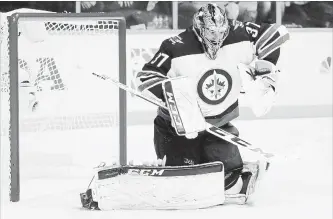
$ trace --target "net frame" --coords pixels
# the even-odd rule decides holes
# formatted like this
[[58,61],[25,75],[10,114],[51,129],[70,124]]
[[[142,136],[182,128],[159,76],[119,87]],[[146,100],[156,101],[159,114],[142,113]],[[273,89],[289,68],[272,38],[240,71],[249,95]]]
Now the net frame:
[[[64,20],[68,19],[81,21],[85,19],[93,20],[104,19],[117,20],[119,25],[118,29],[119,55],[118,53],[119,71],[119,82],[126,84],[126,20],[122,17],[114,17],[106,13],[80,13],[70,14],[64,13],[60,14],[52,13],[15,13],[7,17],[9,33],[8,43],[9,59],[9,73],[10,77],[9,86],[9,92],[10,98],[9,102],[10,112],[9,128],[10,150],[10,202],[18,202],[20,199],[20,149],[20,144],[19,140],[20,134],[19,121],[20,123],[19,110],[19,65],[18,48],[19,20],[24,19],[38,20],[47,19],[53,19]],[[127,162],[127,108],[126,91],[119,88],[119,159],[120,165],[125,165]]]

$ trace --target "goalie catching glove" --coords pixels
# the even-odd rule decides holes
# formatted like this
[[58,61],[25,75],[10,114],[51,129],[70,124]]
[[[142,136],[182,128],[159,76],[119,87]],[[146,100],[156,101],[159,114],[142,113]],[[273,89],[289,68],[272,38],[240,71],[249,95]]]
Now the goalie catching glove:
[[277,92],[277,82],[279,71],[276,66],[272,63],[264,60],[258,60],[254,62],[254,67],[242,64],[238,64],[238,69],[240,73],[242,79],[243,89],[246,95],[250,102],[253,113],[258,117],[262,116],[268,113],[275,101]]
[[179,77],[166,80],[162,83],[163,91],[165,99],[169,112],[171,120],[172,125],[179,136],[184,136],[189,139],[197,138],[199,132],[204,131],[206,127],[206,122],[203,116],[200,108],[198,104],[196,93],[192,89],[191,79],[184,77]]

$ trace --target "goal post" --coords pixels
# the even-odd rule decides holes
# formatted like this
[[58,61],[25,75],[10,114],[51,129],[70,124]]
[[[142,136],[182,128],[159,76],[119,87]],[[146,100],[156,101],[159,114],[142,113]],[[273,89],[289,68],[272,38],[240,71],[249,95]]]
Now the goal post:
[[[91,74],[94,70],[118,79],[122,83],[126,84],[126,24],[124,18],[111,16],[107,13],[65,13],[61,14],[53,13],[16,13],[7,17],[8,25],[8,41],[1,44],[8,43],[8,72],[4,70],[6,63],[2,57],[1,83],[1,89],[2,95],[1,104],[4,105],[9,102],[9,123],[7,128],[9,141],[10,201],[15,202],[20,201],[21,153],[21,133],[28,129],[28,133],[42,130],[55,130],[52,134],[56,138],[49,141],[63,139],[62,143],[68,140],[68,145],[78,140],[74,138],[70,140],[68,136],[74,135],[69,132],[65,135],[56,131],[80,129],[106,128],[113,125],[105,124],[113,119],[118,122],[117,127],[118,137],[117,142],[118,162],[122,165],[127,164],[127,120],[126,91],[116,88],[105,88],[104,82],[95,82]],[[38,105],[37,109],[29,107],[29,114],[22,123],[22,115],[27,112],[21,110],[26,102],[22,96],[22,82],[29,82],[34,91],[28,91],[29,97],[33,95]],[[96,145],[108,142],[107,138],[113,136],[106,133],[101,137],[88,137],[96,139]],[[109,110],[117,104],[116,118],[109,118],[112,110]],[[4,92],[8,92],[9,101],[2,97]],[[21,42],[20,38],[22,34],[29,40]],[[19,78],[28,72],[28,80]],[[47,140],[38,139],[43,144],[48,144]],[[2,47],[1,52],[3,57],[7,55]],[[30,137],[31,144],[38,144],[33,141],[34,137]],[[104,129],[95,132],[99,134],[104,133]],[[109,41],[117,41],[117,49],[114,44]],[[42,39],[44,34],[51,39]],[[9,79],[8,85],[5,79],[8,75]],[[58,105],[54,107],[53,103],[58,101]],[[78,134],[84,139],[84,133]],[[113,98],[117,92],[118,99]],[[3,115],[0,122],[4,122]],[[39,29],[40,23],[43,30]],[[27,101],[31,104],[31,98]]]

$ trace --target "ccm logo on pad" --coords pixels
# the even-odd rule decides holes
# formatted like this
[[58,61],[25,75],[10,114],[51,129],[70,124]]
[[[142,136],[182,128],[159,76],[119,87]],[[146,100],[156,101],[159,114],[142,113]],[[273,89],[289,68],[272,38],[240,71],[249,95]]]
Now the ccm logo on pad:
[[159,170],[157,169],[128,169],[128,174],[134,175],[151,176],[159,176],[163,175],[164,171],[164,169]]

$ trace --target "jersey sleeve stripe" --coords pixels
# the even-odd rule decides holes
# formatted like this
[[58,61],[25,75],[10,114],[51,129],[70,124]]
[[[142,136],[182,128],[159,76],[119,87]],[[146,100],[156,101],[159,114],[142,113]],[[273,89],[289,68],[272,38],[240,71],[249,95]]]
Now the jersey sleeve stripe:
[[280,36],[271,43],[265,47],[260,51],[258,53],[258,59],[263,59],[276,50],[282,46],[285,42],[289,40],[290,37],[289,34],[285,34],[287,35]]
[[266,30],[262,33],[260,35],[259,39],[256,40],[255,46],[257,51],[259,51],[272,37],[278,31],[279,25],[275,24],[273,24]]
[[283,26],[275,24],[276,25],[271,25],[261,36],[258,40],[255,45],[257,53],[259,59],[263,59],[264,58],[282,46],[282,44],[286,42],[290,37],[288,32],[286,28]]
[[152,87],[158,85],[156,84],[160,84],[163,81],[167,79],[165,78],[158,77],[154,77],[152,78],[151,78],[147,80],[146,80],[139,85],[137,89],[141,92]]
[[138,78],[142,78],[154,76],[167,78],[166,76],[161,73],[154,71],[142,71],[138,72],[136,77]]

